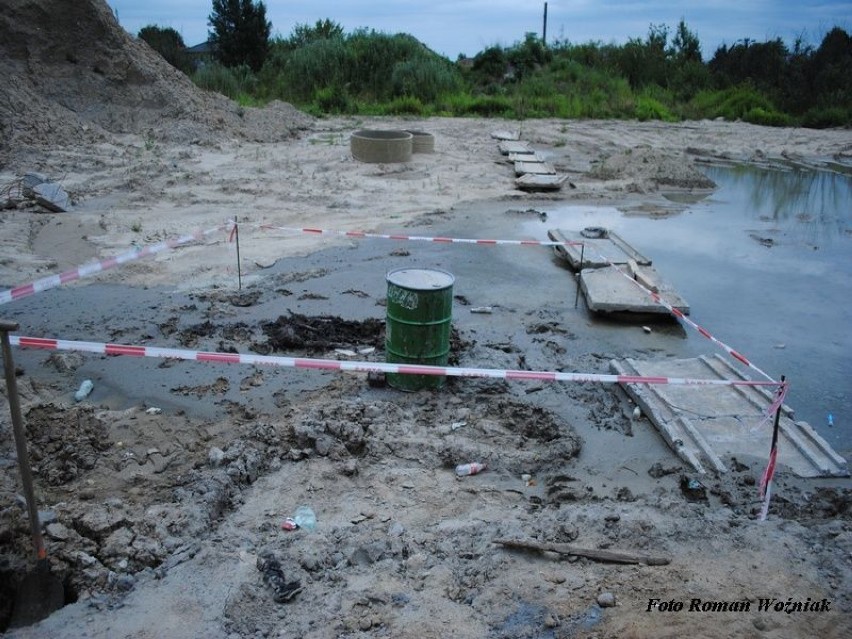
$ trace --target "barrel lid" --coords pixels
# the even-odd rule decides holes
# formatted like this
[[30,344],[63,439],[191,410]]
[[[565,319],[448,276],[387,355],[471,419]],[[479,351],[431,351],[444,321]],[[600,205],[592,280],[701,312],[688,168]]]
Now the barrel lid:
[[433,290],[444,289],[452,286],[454,282],[454,276],[448,272],[436,269],[403,268],[395,270],[388,273],[387,280],[390,283],[403,288],[414,290]]

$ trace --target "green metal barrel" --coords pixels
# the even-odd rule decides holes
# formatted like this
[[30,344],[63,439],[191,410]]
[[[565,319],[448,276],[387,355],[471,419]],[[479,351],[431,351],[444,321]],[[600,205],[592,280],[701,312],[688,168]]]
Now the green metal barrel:
[[[404,268],[388,272],[386,339],[386,362],[391,363],[418,364],[440,366],[446,365],[449,353],[454,275],[441,270]],[[414,391],[426,388],[437,388],[443,385],[446,376],[387,374],[388,385],[400,390]]]

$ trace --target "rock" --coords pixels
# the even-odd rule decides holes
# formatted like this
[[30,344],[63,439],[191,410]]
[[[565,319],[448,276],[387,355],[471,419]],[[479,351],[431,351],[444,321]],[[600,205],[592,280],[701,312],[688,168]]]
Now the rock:
[[123,527],[116,530],[105,539],[100,550],[100,555],[106,559],[113,558],[126,558],[130,551],[130,545],[133,541],[135,537],[134,533],[127,527]]
[[47,176],[39,173],[32,172],[30,173],[26,173],[21,179],[21,187],[24,195],[29,198],[33,198],[35,195],[33,191],[35,187],[48,181]]
[[225,454],[220,448],[216,447],[212,447],[208,454],[208,461],[212,467],[216,467],[221,466],[224,462],[225,458]]
[[389,528],[388,533],[389,537],[399,537],[403,534],[405,530],[403,525],[399,522],[393,522]]
[[70,210],[70,198],[63,188],[57,184],[51,183],[42,183],[34,186],[32,190],[37,203],[52,212],[64,212]]
[[597,600],[598,605],[603,608],[612,607],[616,605],[616,599],[614,594],[610,592],[604,592],[598,595]]
[[650,467],[647,471],[650,476],[654,478],[659,478],[667,475],[676,473],[681,470],[679,466],[675,466],[667,468],[663,467],[661,463],[657,462]]
[[45,527],[45,531],[48,537],[56,540],[63,541],[69,539],[71,532],[68,528],[60,523],[51,523]]
[[133,589],[136,583],[136,579],[133,575],[127,574],[122,574],[117,578],[115,586],[118,590],[123,592],[127,592]]

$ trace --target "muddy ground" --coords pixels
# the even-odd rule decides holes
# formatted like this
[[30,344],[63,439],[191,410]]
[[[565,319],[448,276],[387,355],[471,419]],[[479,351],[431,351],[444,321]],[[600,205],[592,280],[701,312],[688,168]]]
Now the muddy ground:
[[[617,386],[451,379],[441,390],[408,393],[370,385],[363,374],[14,349],[32,462],[51,571],[63,581],[68,605],[33,627],[8,629],[17,586],[33,562],[8,413],[0,416],[0,631],[11,637],[239,638],[244,637],[850,637],[852,550],[848,480],[799,480],[780,470],[768,522],[757,522],[757,481],[766,459],[727,460],[730,475],[697,477],[681,464]],[[667,217],[708,192],[696,162],[849,169],[852,131],[766,128],[731,122],[506,121],[340,117],[316,120],[281,102],[253,110],[200,90],[140,41],[123,32],[104,0],[58,4],[53,0],[6,0],[0,20],[0,280],[3,290],[197,230],[219,229],[193,244],[3,305],[2,317],[20,322],[20,335],[213,351],[384,360],[386,272],[397,267],[443,268],[454,274],[452,362],[471,367],[607,372],[611,358],[682,356],[684,328],[674,323],[653,324],[653,330],[594,319],[574,303],[574,277],[547,249],[402,243],[294,233],[292,227],[471,237],[530,237],[529,223],[544,223],[536,208],[554,202],[614,205],[627,214]],[[558,194],[535,196],[519,192],[490,132],[515,129],[569,179]],[[348,137],[361,127],[432,132],[436,151],[397,165],[361,164],[351,157]],[[505,547],[497,539],[560,543],[668,560],[628,565]],[[18,188],[27,172],[39,172],[68,191],[73,211],[50,214]],[[317,515],[314,529],[282,529],[303,504]],[[484,473],[458,478],[453,467],[474,460],[488,465]],[[240,265],[226,225],[240,223]],[[93,393],[77,403],[73,394],[87,378]],[[795,601],[820,610],[794,611]]]
[[[16,349],[20,386],[52,570],[64,580],[69,605],[37,626],[7,632],[13,637],[678,637],[690,634],[724,637],[848,636],[852,542],[848,480],[800,480],[780,472],[768,522],[756,521],[762,459],[730,460],[730,475],[698,477],[679,462],[618,386],[450,378],[443,389],[408,393],[368,384],[366,375]],[[658,322],[648,334],[639,325],[597,320],[574,302],[574,276],[549,249],[472,247],[326,237],[309,241],[290,232],[272,233],[246,223],[241,235],[242,288],[238,287],[234,248],[222,237],[9,304],[3,316],[21,322],[21,334],[215,351],[384,361],[386,272],[405,266],[441,268],[454,273],[452,363],[472,367],[607,372],[610,358],[678,356],[683,330],[677,323]],[[441,170],[439,155],[396,168],[353,164],[341,139],[322,150],[347,168],[338,175],[345,181],[366,170],[388,185],[342,197],[372,199],[370,230],[464,237],[514,237],[521,225],[546,224],[539,211],[544,201],[512,191],[508,172],[483,124],[465,152],[481,164],[481,179],[508,193],[500,200],[481,198],[422,209]],[[120,240],[122,210],[145,211],[133,194],[113,195],[109,209],[89,208],[82,188],[74,217],[49,216],[26,209],[14,215],[31,225],[30,259],[18,262],[18,284],[31,264],[80,260],[63,250],[46,254],[31,247],[63,245],[58,234],[67,232],[90,255],[107,255]],[[17,582],[32,564],[8,417],[4,417],[0,451],[3,619],[8,620]],[[640,167],[634,176],[587,174],[569,144],[547,147],[572,174],[576,187],[558,197],[620,201],[658,211],[670,205]],[[502,547],[501,537],[665,557],[667,565],[627,565]],[[761,600],[829,601],[828,612],[758,611]],[[334,208],[343,190],[313,198],[312,207],[337,213],[337,218],[312,217],[312,226],[355,226]],[[303,504],[316,512],[316,529],[282,530],[282,525]],[[400,183],[413,213],[383,215],[385,201],[393,210]],[[474,460],[488,465],[482,474],[457,478],[453,467]],[[648,611],[652,599],[684,602],[681,612]],[[706,602],[737,602],[738,612],[700,611]],[[77,404],[72,397],[83,378],[94,381],[93,393]],[[158,210],[168,209],[181,188],[165,184]],[[285,149],[257,146],[259,166]],[[239,197],[248,202],[267,187],[257,183]],[[314,172],[328,160],[319,154],[302,168]],[[280,225],[299,226],[300,215],[287,212]],[[229,196],[224,188],[217,209],[224,217]],[[216,170],[203,179],[216,193]],[[416,183],[397,181],[408,172],[417,173]],[[699,480],[704,492],[683,488]],[[490,315],[470,312],[488,305]]]

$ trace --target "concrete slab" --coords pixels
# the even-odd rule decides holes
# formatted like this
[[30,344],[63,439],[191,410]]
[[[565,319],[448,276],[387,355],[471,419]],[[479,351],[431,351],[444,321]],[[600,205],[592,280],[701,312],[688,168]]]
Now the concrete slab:
[[555,175],[556,173],[555,168],[550,164],[546,162],[536,161],[515,161],[514,165],[516,175],[521,176],[526,174],[543,175]]
[[525,174],[514,180],[518,189],[530,191],[549,191],[561,189],[567,179],[567,175],[549,175]]
[[508,160],[511,162],[516,162],[520,161],[527,162],[544,162],[544,158],[536,151],[533,151],[529,153],[508,153]]
[[[622,273],[631,274],[631,270],[627,265],[617,268],[613,266],[600,268],[582,269],[580,279],[580,285],[590,310],[597,313],[616,313],[669,314],[669,310],[654,300],[651,296]],[[663,301],[687,315],[690,309],[686,301],[676,292],[671,284],[662,279],[652,266],[636,266],[637,271],[633,278],[660,295]],[[648,283],[653,283],[649,288]]]
[[[624,388],[649,418],[665,440],[678,456],[700,473],[729,471],[726,461],[733,456],[742,462],[767,460],[771,445],[772,421],[763,419],[765,411],[773,400],[767,391],[758,387],[728,386],[623,384]],[[778,465],[802,477],[849,476],[847,462],[805,422],[794,422],[792,409],[784,405],[780,419]],[[720,356],[702,357],[692,359],[645,361],[629,359],[611,361],[611,368],[616,374],[703,379],[739,380],[747,378]]]
[[607,229],[601,229],[601,237],[588,237],[589,233],[568,231],[560,229],[551,229],[547,232],[551,240],[559,242],[583,242],[585,246],[574,245],[553,247],[558,256],[567,261],[573,270],[577,271],[588,268],[599,268],[607,266],[611,263],[619,265],[626,264],[632,259],[640,266],[651,265],[651,260],[640,253],[615,232]]
[[42,206],[53,212],[65,212],[69,210],[70,206],[70,199],[68,194],[62,187],[57,184],[47,182],[36,185],[32,188],[36,201]]
[[527,154],[533,153],[534,151],[527,141],[504,141],[499,143],[498,148],[502,155],[509,155],[510,153]]
[[516,141],[520,139],[520,131],[518,130],[511,131],[505,130],[496,130],[491,132],[491,137],[498,140],[505,141]]

